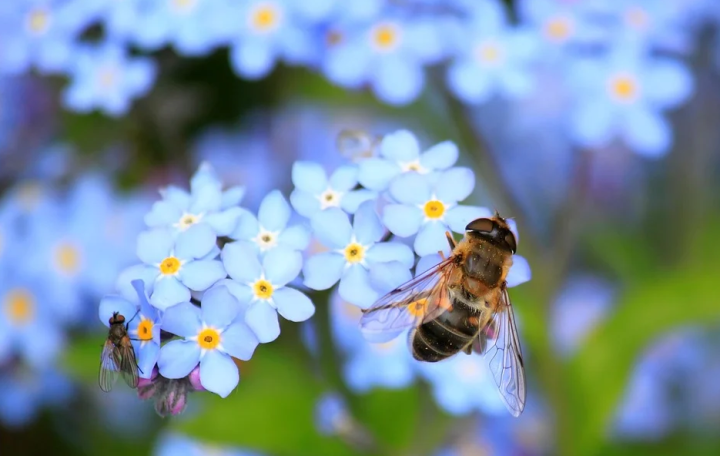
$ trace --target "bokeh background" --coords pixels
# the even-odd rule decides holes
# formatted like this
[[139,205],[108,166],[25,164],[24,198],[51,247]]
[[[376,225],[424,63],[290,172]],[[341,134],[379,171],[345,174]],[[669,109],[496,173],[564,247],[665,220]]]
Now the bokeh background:
[[[0,4],[0,453],[16,455],[364,455],[720,455],[720,178],[720,5],[714,0],[503,0],[155,0],[22,0]],[[520,233],[519,251],[533,268],[533,280],[511,290],[526,360],[529,394],[525,414],[514,420],[502,406],[484,365],[469,357],[430,367],[410,362],[404,342],[376,347],[365,342],[357,331],[358,312],[333,293],[311,293],[317,314],[305,324],[283,323],[279,340],[260,346],[251,361],[240,363],[241,384],[226,400],[209,393],[193,393],[183,415],[162,418],[125,385],[106,395],[97,386],[100,351],[107,330],[96,317],[99,298],[112,291],[120,270],[136,262],[135,243],[160,186],[184,186],[202,161],[211,163],[227,185],[245,186],[244,206],[254,211],[268,190],[292,191],[290,172],[294,160],[316,160],[329,170],[351,159],[335,143],[341,129],[355,129],[375,138],[401,128],[415,132],[424,149],[443,140],[455,141],[461,152],[459,163],[474,168],[478,182],[470,201],[516,218]]]

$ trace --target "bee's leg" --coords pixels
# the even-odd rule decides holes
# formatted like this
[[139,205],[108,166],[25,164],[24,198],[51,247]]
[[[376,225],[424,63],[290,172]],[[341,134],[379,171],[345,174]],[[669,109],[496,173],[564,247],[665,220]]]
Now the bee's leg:
[[451,233],[448,231],[446,231],[445,234],[452,252],[455,248],[456,244],[453,238]]

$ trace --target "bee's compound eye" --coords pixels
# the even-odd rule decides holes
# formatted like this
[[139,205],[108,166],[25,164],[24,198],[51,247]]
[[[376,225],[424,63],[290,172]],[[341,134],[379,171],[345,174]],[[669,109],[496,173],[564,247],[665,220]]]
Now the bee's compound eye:
[[494,222],[487,218],[479,218],[469,223],[466,227],[466,231],[474,231],[491,232],[494,228]]
[[507,244],[513,253],[515,253],[517,249],[517,243],[514,235],[512,232],[508,232],[510,233],[506,234],[504,239]]

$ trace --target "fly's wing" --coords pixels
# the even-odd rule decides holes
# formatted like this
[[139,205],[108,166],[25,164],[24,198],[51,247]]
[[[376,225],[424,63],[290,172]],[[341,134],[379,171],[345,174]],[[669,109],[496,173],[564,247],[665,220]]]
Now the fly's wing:
[[106,392],[111,391],[113,386],[116,381],[120,367],[120,365],[114,344],[110,340],[106,340],[102,351],[100,368],[98,382],[101,389]]
[[451,257],[446,259],[380,298],[374,305],[364,311],[360,323],[361,329],[365,338],[371,342],[386,342],[395,338],[405,330],[436,318],[445,309],[450,307],[447,289],[447,279],[456,265]]
[[135,355],[134,349],[129,339],[123,339],[121,346],[119,350],[121,354],[122,358],[120,365],[120,370],[126,383],[132,388],[137,388],[139,379],[138,374],[138,367]]
[[484,351],[495,382],[504,401],[511,414],[516,417],[520,415],[525,407],[526,395],[526,386],[523,359],[512,307],[507,291],[507,286],[503,284],[499,306],[476,340],[475,351]]

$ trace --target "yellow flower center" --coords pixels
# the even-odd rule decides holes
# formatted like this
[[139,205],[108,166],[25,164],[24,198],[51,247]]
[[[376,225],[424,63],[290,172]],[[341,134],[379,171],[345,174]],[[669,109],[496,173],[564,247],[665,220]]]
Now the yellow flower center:
[[477,59],[482,63],[492,65],[496,64],[500,61],[502,56],[502,52],[498,45],[494,43],[488,42],[484,42],[486,43],[481,43],[477,46],[475,54]]
[[646,11],[639,7],[629,7],[625,12],[625,18],[627,23],[631,26],[638,29],[646,28],[649,22],[649,17]]
[[550,19],[545,25],[545,33],[547,37],[556,42],[564,41],[569,37],[572,31],[572,23],[568,17],[556,17]]
[[202,349],[207,350],[213,350],[220,344],[221,340],[220,334],[214,329],[210,328],[206,328],[201,331],[198,335],[198,343]]
[[364,247],[358,243],[351,243],[345,247],[344,254],[347,262],[351,263],[355,263],[360,262],[364,259],[365,251]]
[[174,10],[181,12],[186,13],[190,11],[194,8],[197,3],[197,0],[171,0],[171,4]]
[[260,299],[269,299],[272,297],[274,289],[271,283],[267,280],[261,279],[256,282],[253,287],[256,297]]
[[154,324],[150,319],[144,319],[139,322],[137,330],[138,338],[142,341],[147,341],[152,339],[152,332]]
[[420,317],[424,316],[427,305],[427,298],[422,298],[412,302],[407,305],[408,312],[415,317]]
[[56,268],[62,273],[68,275],[73,275],[79,272],[81,260],[80,250],[74,245],[68,242],[63,242],[56,247],[54,259]]
[[270,3],[263,3],[256,6],[250,14],[250,24],[252,28],[260,32],[268,32],[276,29],[279,25],[281,14],[276,4]]
[[326,34],[325,38],[327,46],[331,47],[335,46],[339,44],[343,41],[343,35],[340,31],[336,30],[329,30]]
[[639,90],[638,84],[633,77],[626,75],[621,75],[614,78],[610,81],[610,92],[617,99],[621,101],[632,101],[637,97]]
[[331,188],[329,188],[318,196],[322,210],[326,209],[330,207],[339,207],[342,195],[341,193],[336,191]]
[[50,16],[49,12],[43,9],[35,9],[28,15],[27,20],[27,26],[30,31],[34,34],[39,35],[44,33],[48,30],[50,22]]
[[167,275],[171,275],[176,274],[179,270],[181,266],[180,262],[177,258],[173,257],[167,257],[161,262],[159,267],[162,274]]
[[383,23],[374,27],[371,33],[371,39],[377,50],[385,52],[391,51],[398,46],[400,38],[400,31],[398,26],[393,23]]
[[35,312],[35,305],[33,296],[29,291],[22,289],[12,289],[5,295],[5,311],[9,321],[20,327],[32,320]]
[[445,208],[444,204],[440,201],[434,200],[426,202],[423,209],[426,217],[432,219],[437,219],[441,218],[444,214]]

